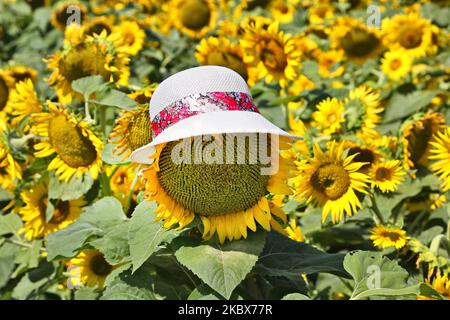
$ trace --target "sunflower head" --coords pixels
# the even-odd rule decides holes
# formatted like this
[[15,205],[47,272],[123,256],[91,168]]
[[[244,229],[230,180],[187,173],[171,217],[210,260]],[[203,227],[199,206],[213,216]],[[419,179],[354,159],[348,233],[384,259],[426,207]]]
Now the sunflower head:
[[399,14],[392,17],[384,19],[382,23],[383,43],[392,50],[401,50],[405,53],[413,57],[422,57],[428,54],[436,53],[437,49],[437,45],[435,40],[439,32],[439,28],[433,25],[430,21],[419,16],[415,11],[407,14]]
[[[169,4],[169,8],[172,15],[173,23],[180,31],[192,38],[199,38],[205,35],[207,32],[215,27],[217,12],[216,4],[211,0],[172,0]],[[191,13],[195,12],[195,14]]]
[[245,49],[244,61],[252,66],[250,70],[254,71],[257,75],[257,80],[265,78],[267,84],[277,80],[282,87],[286,86],[287,80],[294,80],[297,74],[297,70],[300,64],[300,58],[301,54],[296,48],[294,38],[280,30],[278,22],[272,22],[264,18],[259,19],[248,19],[243,23],[244,29],[244,35],[240,42],[241,46]]
[[118,155],[123,155],[126,159],[131,153],[131,152],[151,142],[152,138],[152,131],[149,113],[149,107],[141,106],[137,108],[138,109],[123,112],[121,116],[116,121],[116,125],[109,136],[112,138],[112,142],[117,145],[114,150]]
[[[270,192],[282,194],[291,193],[286,183],[289,172],[289,166],[277,156],[276,160],[279,165],[279,170],[271,175],[263,174],[263,168],[268,165],[262,158],[265,151],[270,151],[271,142],[267,142],[267,137],[253,139],[240,135],[221,135],[210,139],[200,137],[172,142],[159,146],[154,163],[144,174],[146,186],[146,198],[156,200],[159,204],[158,211],[158,219],[164,219],[167,228],[176,223],[181,227],[188,225],[196,215],[200,217],[203,223],[203,234],[205,238],[210,238],[217,233],[220,241],[237,239],[247,236],[247,228],[256,231],[255,219],[266,230],[276,223],[271,214],[285,217],[279,210],[273,209],[265,196]],[[183,154],[183,161],[175,160],[180,154],[180,147]],[[255,146],[259,151],[254,151]]]
[[83,33],[84,27],[76,27],[74,37],[70,37],[66,34],[67,45],[64,51],[56,53],[47,60],[48,67],[53,71],[47,82],[56,89],[60,101],[64,103],[70,103],[74,97],[82,98],[73,91],[71,85],[72,81],[85,77],[95,75],[100,75],[107,81],[116,82],[125,86],[128,82],[129,72],[128,64],[130,59],[123,51],[116,47],[118,36],[117,34],[112,34],[108,36],[104,30],[100,35],[87,36]]
[[330,145],[328,152],[323,152],[318,145],[314,145],[314,157],[303,161],[297,162],[298,171],[298,175],[294,180],[297,190],[296,194],[298,198],[303,199],[316,205],[323,206],[322,215],[322,219],[324,222],[330,212],[333,224],[340,221],[344,218],[344,213],[351,216],[362,206],[357,195],[367,193],[368,183],[370,183],[370,178],[359,170],[365,163],[355,161],[356,155],[344,156],[344,143],[336,143],[334,140]]
[[[50,200],[48,197],[48,181],[44,179],[21,193],[21,197],[25,205],[18,210],[24,222],[24,226],[20,232],[25,234],[25,237],[29,240],[42,237],[48,234],[66,227],[78,218],[82,211],[82,207],[85,203],[84,199],[79,199],[67,201],[59,200]],[[52,207],[52,217],[48,221],[47,212],[50,204]]]
[[0,187],[6,190],[13,191],[18,180],[22,178],[22,169],[19,163],[13,156],[8,143],[6,135],[4,132],[0,132]]
[[64,30],[68,24],[70,19],[74,12],[71,8],[77,9],[80,14],[80,22],[84,21],[87,15],[87,9],[81,2],[75,1],[64,1],[57,4],[53,10],[51,20],[53,26],[59,29]]
[[432,139],[430,143],[431,146],[429,159],[434,162],[432,163],[431,168],[439,177],[442,182],[442,187],[444,191],[450,190],[450,127],[447,126],[441,131],[436,132]]
[[116,41],[116,46],[120,48],[124,52],[131,55],[135,55],[142,49],[144,45],[145,33],[140,27],[138,23],[134,21],[122,21],[121,23],[113,28],[113,31],[120,35],[117,42]]
[[385,54],[382,60],[381,70],[387,75],[389,79],[397,81],[403,78],[411,71],[412,65],[412,58],[399,49],[395,51],[390,51]]
[[31,68],[24,66],[19,65],[10,68],[6,70],[7,73],[13,81],[13,85],[14,85],[22,81],[24,81],[29,79],[34,82],[36,80],[37,76],[37,71]]
[[4,109],[7,104],[9,98],[10,92],[10,88],[13,81],[7,73],[1,70],[0,71],[0,112]]
[[113,19],[109,17],[105,16],[99,16],[89,20],[89,21],[84,24],[85,30],[85,34],[89,36],[93,36],[95,34],[99,35],[103,32],[104,32],[108,35],[112,33],[113,25]]
[[362,62],[377,55],[381,49],[381,42],[376,30],[368,28],[362,21],[349,17],[343,17],[337,19],[331,35],[332,39],[332,43],[335,48],[339,48],[343,50],[348,58],[358,63]]
[[433,135],[443,128],[444,123],[444,119],[442,115],[438,113],[428,113],[424,115],[419,115],[410,121],[406,122],[402,129],[402,139],[404,163],[405,169],[409,170],[421,166],[426,166],[428,163],[428,159],[430,148],[430,142],[433,137]]
[[49,112],[34,114],[33,117],[35,124],[32,130],[39,135],[48,139],[43,140],[35,145],[35,157],[47,157],[55,154],[55,156],[48,166],[48,170],[52,171],[55,170],[58,177],[62,180],[67,181],[74,175],[80,176],[85,173],[89,172],[95,180],[98,175],[102,164],[101,157],[101,152],[103,148],[103,142],[94,133],[84,121],[79,121],[68,113],[66,109],[58,107],[49,102]]
[[319,103],[317,106],[317,111],[313,112],[313,126],[319,129],[320,133],[324,135],[329,135],[341,132],[342,124],[345,120],[343,115],[344,111],[344,104],[339,100],[335,98],[327,98]]
[[410,238],[404,230],[394,227],[389,227],[378,225],[371,231],[372,235],[370,237],[374,245],[383,249],[391,247],[396,247],[394,248],[400,249],[404,247]]
[[103,254],[96,250],[83,250],[79,255],[69,261],[69,266],[68,270],[71,275],[71,280],[76,281],[78,285],[80,282],[88,287],[95,287],[102,288],[104,284],[106,278],[115,268],[115,266],[110,265],[106,260]]
[[201,41],[197,47],[196,57],[200,64],[205,65],[215,65],[227,67],[235,71],[239,74],[246,80],[248,79],[248,69],[247,65],[243,60],[243,51],[239,45],[231,43],[228,39],[224,38],[209,37]]
[[391,160],[387,161],[379,162],[373,165],[370,169],[370,175],[372,179],[372,186],[375,186],[379,189],[384,193],[388,192],[392,192],[396,190],[398,186],[404,179],[405,172],[403,171],[403,167],[400,161],[396,160]]

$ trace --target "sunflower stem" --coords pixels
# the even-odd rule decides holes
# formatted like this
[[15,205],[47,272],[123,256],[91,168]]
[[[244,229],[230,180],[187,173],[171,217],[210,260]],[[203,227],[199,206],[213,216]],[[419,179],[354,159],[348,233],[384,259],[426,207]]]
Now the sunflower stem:
[[92,118],[89,111],[89,98],[88,96],[84,96],[84,101],[85,117],[85,121],[91,124],[92,122]]
[[109,179],[107,175],[103,172],[102,172],[99,177],[100,182],[102,191],[102,197],[106,197],[111,195],[111,191]]
[[380,211],[376,202],[375,197],[372,193],[370,196],[371,202],[370,210],[374,213],[374,221],[378,224],[380,224],[384,225],[385,223],[384,218]]

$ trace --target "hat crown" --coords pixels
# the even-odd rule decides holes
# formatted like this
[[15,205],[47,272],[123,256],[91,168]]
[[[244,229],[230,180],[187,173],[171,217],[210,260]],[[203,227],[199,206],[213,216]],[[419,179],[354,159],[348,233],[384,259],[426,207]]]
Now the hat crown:
[[188,96],[195,94],[211,92],[241,92],[250,95],[250,91],[244,79],[239,74],[232,70],[221,66],[202,66],[189,69],[176,73],[165,80],[157,87],[152,96],[150,103],[150,114],[151,120],[165,108],[176,101]]

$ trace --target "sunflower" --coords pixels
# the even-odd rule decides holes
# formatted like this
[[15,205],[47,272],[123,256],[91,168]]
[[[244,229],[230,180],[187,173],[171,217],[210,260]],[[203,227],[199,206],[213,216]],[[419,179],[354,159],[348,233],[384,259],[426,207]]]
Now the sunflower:
[[423,57],[429,54],[433,54],[437,51],[437,47],[435,40],[439,32],[439,28],[433,25],[429,20],[421,18],[418,13],[412,12],[408,14],[399,14],[389,18],[383,19],[382,26],[383,41],[386,47],[389,47],[392,51],[397,50],[401,50],[406,54],[412,57]]
[[158,85],[157,83],[153,83],[142,88],[136,90],[128,94],[128,97],[132,99],[139,105],[143,105],[148,106],[148,105],[153,94],[153,93]]
[[[247,228],[255,232],[257,228],[257,223],[266,230],[275,229],[284,232],[274,216],[287,220],[282,210],[270,203],[266,196],[269,192],[275,194],[290,194],[291,190],[287,184],[291,166],[281,157],[272,157],[272,162],[278,162],[278,170],[275,174],[269,175],[261,173],[265,167],[258,156],[253,153],[249,140],[244,137],[245,141],[240,147],[245,147],[245,153],[234,149],[234,155],[228,151],[236,148],[235,140],[238,139],[237,148],[242,140],[240,135],[220,135],[215,140],[199,142],[198,138],[187,139],[180,141],[170,142],[164,145],[159,145],[154,156],[154,163],[142,173],[145,186],[145,200],[157,200],[158,206],[156,211],[158,220],[164,220],[164,227],[168,228],[176,224],[182,229],[191,223],[197,215],[201,219],[203,226],[203,237],[208,240],[217,233],[220,242],[247,237]],[[189,160],[180,164],[172,160],[173,149],[183,144],[191,155]],[[215,151],[217,162],[207,163],[203,160],[198,161],[198,157],[212,147]],[[260,137],[258,142],[260,153],[264,143]],[[254,154],[257,161],[250,161],[250,154]],[[280,145],[284,147],[284,141],[282,137]],[[240,159],[244,156],[242,163],[236,159]],[[269,141],[268,149],[272,149]]]
[[323,152],[317,144],[314,145],[314,158],[309,158],[303,161],[296,162],[299,173],[297,177],[293,179],[296,187],[296,197],[300,199],[306,199],[306,203],[312,203],[323,207],[322,212],[322,222],[325,221],[330,212],[333,224],[344,219],[344,214],[351,216],[356,213],[361,206],[358,193],[367,193],[367,189],[370,183],[370,178],[366,174],[359,172],[360,168],[366,163],[362,162],[353,162],[357,154],[344,157],[344,144],[333,141],[327,153]]
[[386,74],[388,78],[392,80],[397,81],[403,78],[408,75],[412,68],[412,58],[407,54],[400,50],[394,51],[389,51],[385,53],[384,57],[381,62],[381,69],[385,75]]
[[267,10],[271,13],[273,18],[275,21],[279,21],[282,24],[292,23],[294,16],[296,12],[296,7],[293,0],[271,0],[267,6]]
[[142,30],[137,22],[133,21],[122,21],[121,23],[113,28],[113,32],[115,32],[121,36],[117,42],[116,40],[116,46],[121,48],[123,52],[133,56],[137,54],[144,46],[144,41],[146,36],[144,30]]
[[74,281],[73,285],[78,285],[80,282],[88,287],[92,287],[103,288],[106,277],[116,268],[109,264],[102,253],[96,250],[83,250],[76,257],[71,259],[68,264],[68,269],[71,281]]
[[350,129],[357,129],[362,131],[363,133],[368,132],[372,132],[375,127],[379,124],[381,120],[380,113],[383,113],[384,108],[380,106],[380,98],[379,93],[364,85],[362,85],[353,90],[350,91],[344,103],[346,112],[347,126]]
[[71,179],[74,175],[80,176],[86,173],[90,173],[93,178],[97,178],[102,166],[101,154],[103,147],[103,143],[101,139],[96,136],[87,123],[83,121],[79,121],[69,114],[65,108],[58,107],[48,100],[49,112],[44,112],[33,115],[33,119],[34,125],[31,130],[44,139],[34,145],[36,151],[34,156],[41,158],[55,155],[48,167],[48,171],[54,171],[60,180],[67,181]]
[[244,35],[240,42],[241,45],[244,49],[244,62],[251,65],[250,72],[255,72],[258,80],[264,78],[267,84],[277,80],[281,87],[285,87],[288,80],[295,80],[300,63],[301,53],[296,48],[294,39],[289,35],[279,30],[279,26],[278,22],[272,22],[266,27],[263,20],[245,28]]
[[[418,167],[419,166],[426,166],[428,163],[428,158],[430,151],[431,141],[433,137],[443,126],[445,122],[442,114],[430,112],[424,115],[420,115],[412,120],[405,123],[401,131],[402,135],[401,141],[403,146],[403,150],[404,166],[407,171]],[[412,172],[411,176],[415,176]]]
[[448,125],[445,129],[440,132],[436,132],[433,138],[430,143],[431,146],[429,159],[435,162],[431,166],[431,171],[432,169],[442,182],[442,187],[444,191],[448,191],[450,188],[450,128]]
[[[425,279],[425,283],[431,287],[443,297],[447,300],[450,300],[450,280],[447,274],[441,274],[439,271],[432,281],[430,276],[426,281]],[[416,298],[419,300],[434,300],[433,298],[427,297],[422,295],[418,295]]]
[[377,29],[369,28],[363,21],[349,17],[339,17],[336,21],[330,33],[333,48],[343,50],[349,59],[357,63],[361,63],[370,58],[374,58],[381,52],[382,48],[380,37]]
[[388,192],[392,192],[396,190],[399,184],[404,180],[403,178],[405,174],[403,170],[401,162],[398,160],[391,160],[379,162],[373,165],[370,170],[370,174],[369,174],[372,179],[372,187],[376,186],[379,189],[384,193]]
[[192,38],[202,38],[206,33],[214,28],[216,24],[217,14],[217,8],[214,0],[171,0],[168,4],[168,10],[171,16],[171,21],[176,28],[183,33]]
[[33,82],[35,82],[37,77],[37,71],[31,68],[24,66],[19,65],[8,68],[5,71],[13,81],[12,84],[13,88],[17,83],[30,79]]
[[[196,49],[196,53],[195,55],[198,61],[202,65],[215,65],[227,67],[237,72],[246,80],[248,79],[248,66],[243,60],[243,49],[237,44],[231,43],[228,39],[221,37],[220,38],[214,37],[208,37],[210,38],[202,39]],[[254,79],[248,82],[255,82]]]
[[345,121],[344,114],[344,104],[339,100],[335,98],[328,98],[321,101],[316,107],[318,111],[314,111],[312,115],[313,119],[312,125],[320,131],[322,135],[329,135],[340,132],[342,128],[341,124]]
[[68,26],[69,20],[74,11],[70,9],[72,7],[77,8],[80,13],[80,22],[86,18],[87,14],[87,9],[84,4],[78,1],[65,1],[57,3],[52,12],[51,21],[52,25],[57,28],[63,30]]
[[[7,111],[13,118],[11,122],[12,125],[16,126],[21,123],[24,119],[28,117],[34,113],[42,112],[42,107],[35,91],[33,83],[31,79],[25,79],[27,80],[17,83],[15,89],[11,91],[11,92],[8,104],[6,108]],[[24,129],[26,131],[30,130],[28,123]]]
[[308,15],[309,23],[312,25],[319,24],[317,25],[323,24],[327,21],[331,20],[334,16],[334,10],[333,6],[328,3],[320,3],[308,9]]
[[152,130],[148,106],[141,106],[133,110],[124,111],[116,121],[116,124],[109,136],[112,140],[112,144],[117,144],[113,151],[115,153],[119,156],[123,156],[125,160],[131,153],[131,152],[151,142],[152,140]]
[[22,169],[18,161],[15,160],[12,154],[7,142],[7,138],[5,132],[0,132],[0,187],[6,190],[14,191],[15,181],[22,179]]
[[135,184],[133,183],[135,180],[137,175],[136,170],[134,166],[111,166],[106,169],[106,173],[110,178],[110,187],[113,195],[121,202],[123,207],[125,208],[129,205],[128,201],[128,197],[133,186],[133,192],[131,200],[136,201],[136,191],[140,190],[141,186],[139,180],[136,180]]
[[321,77],[326,78],[333,78],[341,76],[346,68],[341,64],[344,60],[344,52],[341,50],[330,50],[328,51],[323,51],[319,53],[315,53],[319,67],[318,72]]
[[370,167],[379,162],[384,155],[383,153],[379,151],[375,144],[371,144],[375,141],[369,141],[365,142],[364,140],[358,143],[348,140],[343,140],[344,148],[348,150],[348,156],[352,156],[355,155],[354,162],[361,162],[365,164],[361,166],[359,171],[363,173],[368,174]]
[[[114,45],[118,40],[119,34],[106,35],[106,31],[103,31],[100,35],[86,36],[84,34],[78,35],[78,40],[71,43],[66,43],[66,48],[61,52],[57,52],[47,60],[48,67],[53,71],[47,82],[56,89],[60,101],[65,104],[70,103],[75,96],[80,97],[76,95],[71,86],[72,81],[85,77],[93,75],[100,75],[107,81],[113,82],[123,85],[127,85],[130,72],[128,67],[129,59],[128,55]],[[83,30],[85,29],[77,26],[76,30]]]
[[88,20],[84,25],[85,30],[84,33],[89,36],[94,36],[92,35],[96,34],[100,35],[102,32],[106,32],[107,35],[110,35],[113,31],[113,29],[114,17],[104,16],[98,16]]
[[383,249],[391,247],[396,247],[394,248],[400,249],[404,247],[410,238],[404,230],[394,227],[389,227],[378,225],[371,230],[372,235],[370,237],[374,245]]
[[[22,191],[21,197],[25,205],[18,210],[24,222],[24,226],[20,232],[25,234],[25,237],[30,241],[36,238],[43,237],[51,233],[66,227],[77,219],[80,215],[83,207],[86,203],[82,198],[68,201],[59,200],[51,201],[48,198],[48,182],[43,180],[29,189]],[[52,216],[49,221],[46,216],[49,204],[53,206],[52,210],[53,210]]]
[[291,219],[288,226],[285,229],[285,231],[290,239],[291,239],[298,242],[304,242],[304,237],[300,228],[301,227],[297,225],[296,219]]

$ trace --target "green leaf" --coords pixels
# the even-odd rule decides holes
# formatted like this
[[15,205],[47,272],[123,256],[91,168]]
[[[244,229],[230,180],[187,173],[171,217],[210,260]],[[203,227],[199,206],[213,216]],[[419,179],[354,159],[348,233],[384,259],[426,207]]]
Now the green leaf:
[[94,182],[90,174],[85,174],[81,176],[74,175],[68,182],[60,181],[55,175],[50,175],[49,184],[49,199],[60,199],[64,201],[67,201],[81,198],[85,194],[89,191],[92,186]]
[[351,298],[355,300],[366,298],[372,296],[404,296],[418,294],[419,286],[407,287],[408,272],[399,266],[396,261],[392,261],[385,257],[380,252],[358,251],[353,251],[346,255],[344,261],[344,268],[352,277],[355,283],[353,292]]
[[298,293],[292,293],[283,297],[281,300],[311,300],[308,296]]
[[92,236],[103,236],[116,226],[125,222],[126,218],[119,201],[112,197],[105,197],[86,208],[84,213],[73,223],[67,227],[56,232],[52,233],[47,236],[47,243],[48,261],[60,256],[65,257],[70,257],[74,256],[77,250],[81,248],[87,239]]
[[402,119],[415,113],[421,110],[427,106],[436,95],[438,93],[435,91],[417,91],[407,94],[403,94],[396,92],[390,99],[388,103],[385,108],[384,121],[382,122],[387,123]]
[[40,254],[42,246],[42,240],[36,240],[31,243],[31,248],[22,248],[17,254],[14,260],[19,265],[16,270],[14,277],[20,272],[25,269],[35,268],[39,265]]
[[72,84],[72,89],[77,92],[81,93],[84,97],[88,97],[93,93],[102,89],[105,85],[105,81],[103,77],[99,75],[93,75],[95,76],[90,76],[78,79],[73,81]]
[[342,266],[344,255],[339,253],[331,254],[326,253],[312,247],[304,243],[299,243],[277,233],[271,232],[267,239],[266,245],[255,269],[255,271],[262,275],[274,277],[284,277],[288,279],[297,279],[302,273],[311,274],[319,272],[326,272],[336,274],[343,276],[348,276]]
[[172,229],[170,230],[163,228],[162,223],[154,221],[155,217],[154,212],[156,208],[156,202],[143,201],[138,205],[134,211],[129,225],[128,236],[130,248],[130,252],[133,265],[133,273],[157,250],[159,245],[164,241],[169,242],[180,233]]
[[15,264],[12,256],[8,257],[0,257],[0,289],[6,285],[10,279],[10,277],[13,272]]
[[31,295],[36,293],[38,289],[50,281],[53,275],[55,270],[52,264],[46,262],[42,262],[38,268],[32,270],[24,275],[14,289],[12,293],[12,297],[16,299],[23,300],[29,298]]
[[17,234],[17,233],[22,226],[22,222],[20,216],[16,214],[12,213],[5,215],[0,215],[0,236],[6,235],[9,234]]
[[122,273],[111,282],[102,295],[101,300],[158,300],[162,298],[153,291],[153,282],[149,274],[142,269],[141,269],[131,275],[131,271],[126,271]]
[[235,289],[253,268],[256,263],[264,245],[264,233],[259,232],[249,234],[248,238],[223,244],[214,243],[204,244],[192,247],[183,246],[176,251],[175,256],[180,263],[189,269],[208,285],[228,300]]
[[113,153],[114,145],[110,143],[108,143],[103,150],[101,155],[103,162],[108,163],[106,164],[116,165],[129,163],[131,161],[124,161],[122,156],[117,156],[117,155]]
[[82,287],[75,291],[74,298],[76,300],[95,300],[98,298],[99,294],[94,288],[84,287]]
[[127,110],[130,110],[136,107],[136,102],[130,98],[124,93],[120,91],[108,88],[108,89],[98,92],[96,98],[93,100],[88,101],[90,102],[106,106],[111,106],[116,107]]
[[202,284],[191,292],[187,300],[220,300],[220,296],[217,294],[206,285]]
[[128,221],[123,221],[123,222],[115,226],[108,230],[104,236],[95,240],[89,242],[89,244],[93,246],[97,249],[104,254],[105,259],[109,264],[114,265],[118,264],[128,259],[130,255],[127,232],[128,232],[129,225]]

